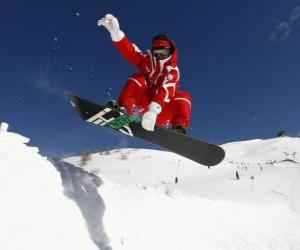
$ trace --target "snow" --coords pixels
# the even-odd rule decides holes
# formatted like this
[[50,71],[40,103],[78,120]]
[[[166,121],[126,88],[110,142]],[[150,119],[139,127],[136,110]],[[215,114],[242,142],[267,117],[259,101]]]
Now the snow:
[[0,194],[1,198],[0,215],[0,249],[11,250],[34,249],[38,250],[57,249],[98,249],[90,239],[83,220],[76,205],[71,201],[66,199],[62,191],[61,180],[58,173],[50,162],[46,158],[39,156],[37,148],[25,146],[25,143],[29,142],[29,139],[14,133],[0,131]]
[[[0,249],[61,249],[154,250],[243,249],[300,249],[300,139],[287,137],[264,140],[254,140],[228,143],[222,146],[226,152],[226,158],[222,163],[209,169],[185,158],[169,152],[144,149],[118,149],[91,154],[84,162],[81,156],[70,157],[61,161],[40,156],[37,148],[26,146],[29,140],[20,135],[0,130],[0,189],[2,200],[0,208]],[[240,180],[235,179],[235,171],[239,172]]]
[[[92,154],[90,159],[83,167],[81,157],[72,157],[64,160],[101,177],[105,180],[105,184],[98,189],[106,205],[104,224],[114,249],[300,249],[300,193],[300,172],[298,155],[300,151],[300,140],[296,138],[277,138],[268,140],[256,140],[230,143],[223,146],[227,154],[226,160],[217,166],[209,169],[172,153],[142,149],[121,149]],[[240,180],[235,180],[235,171],[239,171]],[[176,176],[180,183],[174,184]]]
[[0,131],[5,132],[8,130],[9,125],[6,123],[2,122],[0,125]]
[[287,159],[295,161],[299,163],[300,161],[300,138],[280,137],[275,139],[263,140],[254,140],[243,142],[239,142],[229,143],[222,146],[229,152],[227,155],[227,159],[234,158],[235,160],[246,161],[253,161],[257,162],[264,163],[271,160],[280,161],[287,160]]

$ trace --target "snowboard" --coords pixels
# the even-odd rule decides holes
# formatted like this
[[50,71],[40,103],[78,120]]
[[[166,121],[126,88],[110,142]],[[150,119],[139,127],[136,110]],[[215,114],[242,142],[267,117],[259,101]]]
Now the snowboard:
[[155,126],[154,131],[148,131],[142,128],[140,117],[120,112],[104,105],[97,104],[70,93],[69,98],[70,103],[82,119],[90,123],[115,130],[133,137],[135,137],[164,148],[170,151],[194,161],[200,164],[208,166],[213,166],[218,164],[225,158],[225,153],[223,149],[217,145],[182,134],[162,126]]

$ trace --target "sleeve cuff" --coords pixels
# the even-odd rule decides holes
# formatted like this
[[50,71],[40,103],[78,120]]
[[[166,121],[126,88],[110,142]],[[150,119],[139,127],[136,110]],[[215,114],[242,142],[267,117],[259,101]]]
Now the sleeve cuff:
[[152,101],[149,106],[149,111],[153,112],[154,113],[157,115],[161,113],[162,109],[161,105],[158,103],[154,101]]
[[120,29],[117,33],[111,33],[111,37],[113,42],[118,42],[122,40],[125,36],[124,31],[123,33]]

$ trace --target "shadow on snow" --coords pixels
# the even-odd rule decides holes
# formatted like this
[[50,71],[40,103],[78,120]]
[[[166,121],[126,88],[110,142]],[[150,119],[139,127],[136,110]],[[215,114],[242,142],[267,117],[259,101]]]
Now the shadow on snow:
[[109,250],[113,249],[110,247],[109,240],[105,232],[103,224],[103,217],[105,209],[105,205],[102,198],[99,194],[97,188],[102,185],[102,180],[97,176],[87,172],[73,165],[54,158],[49,159],[59,172],[61,176],[65,196],[76,202],[86,223],[90,236],[93,241],[97,246],[101,250]]

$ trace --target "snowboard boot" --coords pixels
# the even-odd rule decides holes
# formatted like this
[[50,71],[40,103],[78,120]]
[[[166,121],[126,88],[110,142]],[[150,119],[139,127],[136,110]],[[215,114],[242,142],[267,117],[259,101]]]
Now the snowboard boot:
[[187,128],[183,127],[185,126],[179,125],[175,125],[173,128],[173,130],[179,133],[186,135],[187,133]]
[[124,107],[120,106],[118,102],[114,100],[110,100],[104,105],[107,107],[122,113],[126,113],[126,109]]

